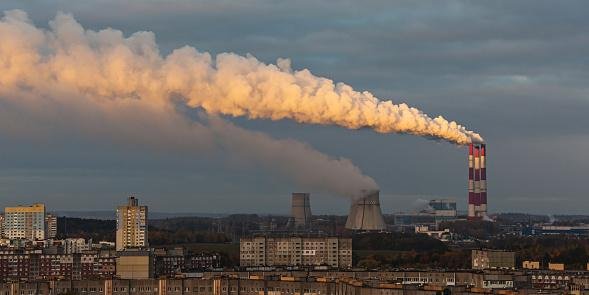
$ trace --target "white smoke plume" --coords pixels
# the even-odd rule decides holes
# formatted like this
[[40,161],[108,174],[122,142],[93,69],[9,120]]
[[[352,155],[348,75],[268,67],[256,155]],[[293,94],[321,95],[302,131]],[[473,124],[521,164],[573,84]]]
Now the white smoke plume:
[[[104,97],[137,98],[159,100],[163,103],[173,95],[183,98],[189,106],[202,108],[210,113],[276,120],[291,119],[301,123],[320,124],[331,124],[353,129],[370,128],[383,133],[393,132],[414,134],[431,138],[437,138],[460,144],[483,141],[481,136],[441,117],[431,118],[419,110],[406,105],[380,100],[368,92],[357,92],[344,83],[336,83],[329,79],[315,76],[307,70],[292,71],[289,60],[279,60],[276,65],[267,65],[250,56],[245,57],[230,53],[223,53],[213,57],[208,53],[199,52],[191,47],[184,47],[176,50],[166,57],[160,56],[153,33],[147,32],[138,32],[125,39],[122,32],[111,29],[98,31],[84,30],[70,15],[58,14],[50,24],[50,30],[46,31],[35,27],[21,10],[8,12],[2,22],[0,53],[3,61],[1,77],[3,85],[11,86],[18,85],[26,86],[41,83],[50,83]],[[31,71],[36,73],[35,77],[30,76]]]
[[[32,140],[40,143],[76,137],[128,146],[197,155],[223,152],[251,166],[260,166],[296,182],[302,189],[315,189],[345,196],[353,196],[362,190],[378,188],[374,180],[364,175],[350,160],[333,158],[315,150],[307,145],[291,139],[278,140],[262,133],[245,130],[214,115],[201,114],[200,120],[191,119],[178,108],[178,92],[162,88],[165,79],[158,73],[174,67],[159,56],[151,33],[138,33],[125,39],[121,32],[109,29],[98,32],[85,31],[71,16],[60,14],[51,23],[49,32],[35,27],[23,11],[8,11],[0,21],[0,109],[0,134]],[[183,78],[170,74],[170,81]],[[186,101],[182,99],[183,109],[187,108]]]

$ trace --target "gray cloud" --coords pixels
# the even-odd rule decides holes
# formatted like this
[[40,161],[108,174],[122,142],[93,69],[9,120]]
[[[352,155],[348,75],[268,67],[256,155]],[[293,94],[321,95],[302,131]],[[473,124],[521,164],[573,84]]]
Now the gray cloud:
[[[219,1],[211,2],[187,1],[103,1],[97,4],[68,1],[37,1],[33,4],[4,0],[0,9],[21,8],[28,11],[38,25],[45,25],[57,10],[72,12],[83,25],[96,29],[108,26],[124,29],[126,33],[142,30],[154,31],[164,51],[186,44],[214,52],[234,51],[240,53],[251,53],[268,63],[279,57],[292,57],[294,68],[310,68],[316,73],[371,91],[381,97],[403,100],[430,113],[456,119],[481,132],[489,143],[489,200],[491,210],[549,212],[582,211],[586,202],[585,181],[588,162],[584,152],[589,145],[588,59],[587,54],[589,21],[584,15],[589,5],[584,1],[565,1],[556,5],[551,1],[496,1],[490,2],[454,1],[373,1],[361,4],[354,1],[283,1]],[[351,159],[380,184],[383,194],[392,195],[447,196],[465,199],[465,151],[448,145],[404,136],[381,136],[367,131],[349,132],[329,127],[304,127],[288,122],[256,122],[236,120],[237,124],[280,136],[287,135],[309,142],[320,150]],[[229,198],[242,192],[256,198],[256,190],[266,191],[262,195],[287,195],[292,187],[263,173],[231,189],[223,189],[226,177],[246,177],[210,163],[205,166],[211,171],[207,192],[196,195],[215,196],[215,189]],[[34,147],[19,149],[19,142],[4,142],[0,162],[3,172],[10,175],[13,169],[59,168],[63,162],[79,166],[77,159],[68,160],[66,151],[49,153],[50,159],[42,159]],[[159,171],[183,166],[181,162],[164,155],[159,158],[132,156],[133,152],[111,148],[104,151],[80,144],[60,149],[72,150],[82,146],[93,152],[88,155],[108,162],[109,158],[127,158],[126,167],[144,167],[145,161],[152,162],[146,180],[160,178]],[[85,158],[84,166],[105,169],[104,175],[114,175],[118,164]],[[179,180],[169,194],[179,201],[193,188],[189,182]],[[404,205],[391,197],[383,198],[383,204],[392,210]],[[336,207],[325,205],[317,210],[346,212],[347,204]],[[263,211],[278,210],[277,206],[289,206],[286,197],[283,203],[275,201]],[[106,195],[125,194],[125,184],[111,190]],[[23,188],[16,185],[2,195],[18,195]],[[29,193],[40,198],[51,193],[40,188]],[[75,197],[68,193],[56,206],[64,206]],[[146,196],[155,205],[159,194]],[[554,207],[553,199],[561,199],[560,207]],[[235,198],[237,210],[245,205]],[[85,187],[101,187],[89,181]],[[259,195],[258,200],[269,200]]]

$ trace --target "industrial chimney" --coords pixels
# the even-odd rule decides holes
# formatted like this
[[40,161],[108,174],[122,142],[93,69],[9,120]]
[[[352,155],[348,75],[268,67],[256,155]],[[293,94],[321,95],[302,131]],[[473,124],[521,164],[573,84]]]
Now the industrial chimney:
[[309,193],[292,193],[292,217],[294,220],[295,227],[300,228],[307,228],[310,226],[311,218],[310,195]]
[[378,230],[385,230],[386,226],[381,211],[379,199],[379,190],[373,191],[364,191],[362,197],[353,201],[345,228],[353,230],[369,231]]
[[486,218],[487,214],[487,195],[486,172],[486,148],[485,144],[469,144],[468,167],[469,167],[468,178],[469,176],[468,185],[468,220],[478,220]]

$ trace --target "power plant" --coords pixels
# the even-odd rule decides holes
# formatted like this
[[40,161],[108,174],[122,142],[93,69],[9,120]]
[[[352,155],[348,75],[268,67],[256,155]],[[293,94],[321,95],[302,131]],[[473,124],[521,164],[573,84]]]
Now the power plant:
[[385,230],[386,226],[381,211],[379,199],[379,193],[378,189],[373,191],[364,191],[363,196],[353,201],[350,210],[345,227],[347,229],[365,231],[378,231]]
[[312,213],[311,214],[310,199],[310,193],[292,193],[292,208],[291,213],[294,220],[294,224],[296,228],[307,228],[310,226]]
[[486,218],[487,214],[487,195],[486,172],[486,148],[485,144],[469,144],[468,165],[468,210],[468,220],[476,220]]

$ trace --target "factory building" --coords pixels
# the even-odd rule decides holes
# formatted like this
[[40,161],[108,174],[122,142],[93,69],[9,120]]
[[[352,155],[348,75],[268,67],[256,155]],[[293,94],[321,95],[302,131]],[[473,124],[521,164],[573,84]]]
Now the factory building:
[[245,267],[280,266],[326,266],[332,268],[351,268],[352,264],[352,240],[348,238],[328,237],[281,237],[257,236],[256,237],[240,238],[240,266]]
[[139,206],[138,198],[130,196],[128,199],[128,204],[117,208],[116,215],[117,220],[116,239],[116,248],[118,252],[127,248],[144,247],[148,247],[148,227],[147,222],[148,214],[148,210],[147,206]]
[[381,211],[379,199],[379,190],[368,192],[364,191],[362,196],[353,200],[345,227],[346,229],[364,231],[381,231],[386,230],[386,225]]
[[310,227],[311,220],[312,214],[311,215],[310,198],[310,193],[292,193],[292,217],[294,220],[294,224],[296,228],[304,228],[306,229]]
[[487,214],[487,194],[486,171],[486,148],[485,144],[469,144],[468,165],[468,219],[473,220],[486,218]]
[[431,212],[433,212],[437,219],[441,221],[441,220],[446,218],[451,220],[456,218],[457,214],[457,208],[456,201],[452,199],[435,199],[429,201],[428,205]]

